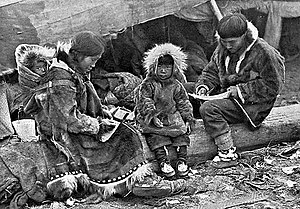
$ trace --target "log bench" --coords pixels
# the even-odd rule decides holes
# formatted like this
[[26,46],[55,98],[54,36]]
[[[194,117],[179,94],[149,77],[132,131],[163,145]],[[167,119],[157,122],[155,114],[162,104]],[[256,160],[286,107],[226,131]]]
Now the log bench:
[[[244,151],[248,151],[276,144],[280,144],[282,142],[292,142],[300,139],[300,104],[290,105],[291,106],[274,107],[259,129],[252,131],[243,124],[239,124],[231,125],[232,135],[238,152]],[[201,163],[213,158],[217,153],[217,148],[212,139],[206,134],[202,119],[197,119],[195,130],[190,134],[191,143],[188,149],[188,160],[190,165]],[[146,146],[145,152],[149,160],[153,159],[153,153]],[[171,159],[175,157],[174,150],[169,150]],[[142,140],[144,144],[146,142]]]

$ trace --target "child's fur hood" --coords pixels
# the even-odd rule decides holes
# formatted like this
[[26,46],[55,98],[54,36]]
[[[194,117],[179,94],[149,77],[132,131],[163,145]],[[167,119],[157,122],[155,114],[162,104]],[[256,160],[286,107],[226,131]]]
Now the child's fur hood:
[[174,69],[173,75],[180,81],[184,83],[187,82],[184,72],[185,71],[187,67],[187,63],[186,62],[187,56],[181,49],[181,47],[173,45],[172,43],[166,43],[158,45],[157,45],[153,48],[146,52],[145,51],[145,56],[143,62],[143,64],[145,68],[147,73],[147,77],[151,77],[155,75],[155,71],[158,63],[158,59],[164,55],[171,55],[174,60]]
[[15,51],[15,55],[17,66],[18,74],[19,74],[18,78],[19,82],[24,86],[31,87],[37,86],[41,79],[41,76],[31,70],[32,67],[35,61],[42,59],[49,63],[50,65],[50,62],[54,56],[55,54],[55,49],[41,46],[32,44],[22,44],[17,47]]
[[20,65],[27,66],[29,63],[29,65],[35,60],[39,58],[43,58],[47,60],[51,60],[54,56],[55,52],[55,49],[41,46],[32,44],[21,44],[16,48],[15,53],[16,62],[18,66]]

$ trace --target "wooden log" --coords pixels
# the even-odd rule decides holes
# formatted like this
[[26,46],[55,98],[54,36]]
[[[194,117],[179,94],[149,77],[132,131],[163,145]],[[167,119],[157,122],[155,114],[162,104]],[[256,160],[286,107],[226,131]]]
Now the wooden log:
[[[283,142],[288,142],[295,141],[300,139],[300,104],[295,104],[297,105],[293,105],[273,108],[269,115],[263,123],[260,128],[254,131],[250,131],[246,125],[242,124],[231,125],[232,135],[238,152],[244,151],[248,151],[276,144]],[[212,158],[217,154],[217,148],[212,139],[206,134],[202,120],[197,120],[196,127],[194,131],[190,136],[191,140],[191,144],[188,150],[189,160],[190,164],[200,163]]]
[[[292,142],[300,139],[300,104],[273,108],[271,112],[259,129],[252,131],[243,124],[239,124],[231,125],[232,135],[238,152],[248,151],[284,142]],[[195,130],[190,134],[191,143],[188,149],[188,161],[190,165],[193,165],[205,162],[205,161],[213,158],[217,153],[217,148],[213,140],[206,134],[202,119],[197,119]],[[144,144],[146,156],[150,160],[154,159],[154,154],[149,150],[143,138],[142,143]],[[169,152],[171,159],[175,159],[176,155],[174,150],[169,150]]]

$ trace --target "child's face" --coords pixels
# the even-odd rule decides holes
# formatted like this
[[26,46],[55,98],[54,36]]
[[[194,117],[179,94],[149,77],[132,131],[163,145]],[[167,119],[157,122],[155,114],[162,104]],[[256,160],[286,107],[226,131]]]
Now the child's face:
[[37,74],[41,76],[42,76],[46,73],[47,69],[47,63],[43,61],[39,61],[35,62],[35,63],[31,70]]
[[164,80],[170,78],[172,76],[173,66],[174,65],[166,64],[158,64],[156,74],[161,80]]

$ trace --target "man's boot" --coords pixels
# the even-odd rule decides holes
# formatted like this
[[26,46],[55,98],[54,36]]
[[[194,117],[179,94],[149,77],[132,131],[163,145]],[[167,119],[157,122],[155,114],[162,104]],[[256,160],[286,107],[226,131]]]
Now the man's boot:
[[212,161],[212,166],[216,168],[222,168],[235,166],[239,163],[237,162],[238,156],[236,152],[236,147],[233,146],[233,141],[230,130],[229,132],[226,133],[219,136],[215,138],[215,142],[218,147],[218,154],[216,155]]

